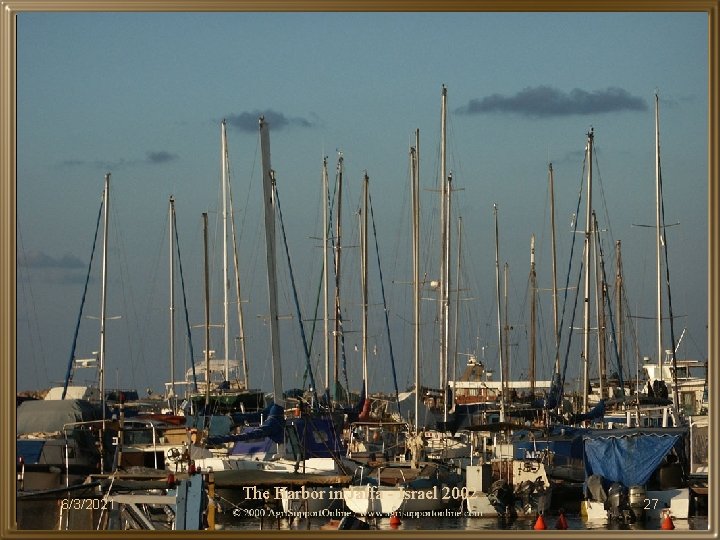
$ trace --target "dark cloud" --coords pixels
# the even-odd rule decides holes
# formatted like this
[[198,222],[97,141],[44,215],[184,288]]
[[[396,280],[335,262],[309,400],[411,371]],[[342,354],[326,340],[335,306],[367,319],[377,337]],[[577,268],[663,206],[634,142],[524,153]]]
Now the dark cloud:
[[276,131],[291,126],[306,128],[312,127],[316,124],[309,120],[298,117],[288,117],[281,113],[269,109],[265,111],[244,112],[237,114],[231,114],[226,118],[228,125],[243,131],[255,133],[258,129],[258,121],[260,116],[264,116],[265,120],[271,128]]
[[541,117],[596,114],[628,110],[633,111],[642,111],[648,108],[646,101],[639,97],[633,96],[624,89],[614,87],[590,92],[576,88],[567,93],[555,88],[547,86],[527,87],[513,96],[495,94],[479,99],[471,99],[467,105],[457,108],[455,112],[462,114],[503,113],[515,113],[532,117]]
[[22,266],[34,268],[48,268],[73,269],[84,268],[85,264],[80,259],[75,256],[70,254],[66,254],[59,258],[55,258],[40,251],[30,251],[23,257],[18,257],[18,264]]
[[147,152],[147,162],[153,164],[157,164],[169,162],[178,159],[178,155],[165,151],[157,151],[155,152]]
[[62,163],[63,166],[71,167],[80,166],[84,165],[87,162],[77,159],[67,159],[69,160],[64,160]]

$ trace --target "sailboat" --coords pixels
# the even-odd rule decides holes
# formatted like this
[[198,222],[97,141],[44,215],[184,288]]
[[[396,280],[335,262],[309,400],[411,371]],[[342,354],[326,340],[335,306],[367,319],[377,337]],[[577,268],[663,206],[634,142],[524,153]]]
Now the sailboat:
[[[206,361],[188,369],[185,375],[186,384],[190,384],[194,376],[199,378],[197,391],[190,393],[189,398],[195,409],[200,409],[208,394],[206,386],[210,388],[208,405],[211,411],[219,413],[246,412],[260,411],[265,407],[263,391],[251,389],[249,383],[249,371],[245,349],[245,341],[242,306],[240,296],[240,280],[230,177],[230,169],[226,123],[225,119],[221,123],[221,182],[222,204],[222,245],[223,321],[223,355],[219,358],[215,356],[215,350],[208,351],[209,357]],[[235,300],[239,329],[237,339],[243,361],[231,357],[230,320],[230,303],[229,295],[232,282],[235,287]],[[229,280],[230,268],[228,257],[231,250],[233,257],[234,280]]]
[[[104,177],[101,212],[98,216],[98,231],[103,216],[103,237],[100,330],[100,347],[95,360],[78,362],[74,359],[74,342],[65,385],[50,390],[44,400],[29,400],[21,404],[17,412],[17,429],[18,489],[22,491],[44,490],[83,482],[87,474],[104,470],[111,454],[106,444],[109,439],[105,437],[107,425],[105,382],[105,331],[107,296],[107,246],[109,213],[110,173]],[[70,385],[73,363],[97,368],[99,388]],[[98,429],[94,432],[89,426],[93,426]]]
[[[673,395],[672,406],[665,415],[664,427],[652,429],[641,425],[639,416],[636,424],[623,430],[594,430],[583,437],[588,492],[580,511],[590,519],[632,521],[647,519],[659,519],[669,514],[676,519],[689,518],[691,496],[687,481],[688,461],[686,450],[689,429],[680,415],[677,380],[672,380],[670,390]],[[661,268],[661,244],[665,244],[662,210],[662,187],[660,171],[659,95],[655,94],[655,117],[656,223],[657,277],[657,332],[658,376],[662,377],[663,355]],[[674,342],[671,354],[673,373],[677,370]],[[659,390],[667,384],[660,377],[655,387]],[[618,459],[607,459],[610,451]],[[672,417],[673,427],[669,427],[668,416]]]

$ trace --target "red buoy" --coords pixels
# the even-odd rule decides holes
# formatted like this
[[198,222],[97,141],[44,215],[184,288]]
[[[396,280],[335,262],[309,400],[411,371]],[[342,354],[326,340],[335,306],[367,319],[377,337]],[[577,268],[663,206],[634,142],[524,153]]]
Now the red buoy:
[[561,512],[556,522],[555,527],[556,529],[561,530],[565,530],[569,528],[567,520],[564,514],[564,513]]
[[539,514],[533,528],[536,530],[546,530],[547,528],[544,518],[542,514]]
[[675,529],[675,528],[670,512],[665,512],[665,516],[660,527],[664,530],[671,530]]
[[400,519],[396,514],[392,514],[389,521],[391,528],[395,529],[396,528],[401,524],[401,520]]

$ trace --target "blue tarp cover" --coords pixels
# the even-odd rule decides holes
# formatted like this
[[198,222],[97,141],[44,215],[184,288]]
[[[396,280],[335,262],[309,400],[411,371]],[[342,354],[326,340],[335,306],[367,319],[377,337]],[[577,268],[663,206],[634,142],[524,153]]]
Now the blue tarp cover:
[[607,480],[613,482],[619,482],[626,486],[639,485],[644,485],[666,456],[680,439],[682,432],[672,429],[649,431],[617,430],[617,434],[610,431],[604,431],[586,436],[584,440],[584,450],[586,477],[597,473]]
[[260,426],[243,431],[241,434],[209,437],[208,444],[212,445],[221,444],[227,442],[238,442],[255,440],[269,437],[273,442],[282,443],[285,423],[283,407],[273,404],[270,408],[269,414],[264,423]]
[[22,457],[26,464],[38,464],[40,459],[45,442],[44,440],[30,440],[22,439],[16,441],[17,458]]

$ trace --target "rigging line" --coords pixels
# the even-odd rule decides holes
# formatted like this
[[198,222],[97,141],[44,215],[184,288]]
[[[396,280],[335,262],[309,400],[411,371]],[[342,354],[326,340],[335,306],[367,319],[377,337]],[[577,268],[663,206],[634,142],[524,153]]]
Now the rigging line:
[[[128,260],[124,237],[121,233],[121,226],[112,227],[118,248],[119,257],[120,281],[122,292],[122,300],[124,311],[127,315],[123,320],[127,332],[126,338],[130,355],[130,373],[132,385],[137,387],[138,369],[138,363],[144,372],[145,381],[149,379],[149,375],[147,371],[147,364],[144,360],[144,345],[146,334],[139,327],[139,317],[135,302],[128,264]],[[135,327],[134,331],[139,337],[137,354],[133,349],[134,342],[131,338],[130,326],[131,312]],[[121,224],[120,215],[117,209],[117,204],[111,207],[115,223]]]
[[612,232],[611,223],[609,216],[608,207],[605,195],[604,188],[597,155],[597,150],[596,148],[594,153],[595,161],[595,165],[597,172],[597,176],[600,187],[600,191],[605,215],[605,219],[607,224],[607,229],[609,233],[611,240],[615,241],[614,240],[614,236]]
[[[237,298],[237,314],[238,318],[240,346],[242,359],[244,382],[246,389],[249,389],[249,367],[247,362],[245,341],[244,320],[244,314],[242,308],[242,300],[238,248],[240,239],[236,233],[235,218],[229,160],[226,155],[228,186],[227,184],[230,210],[230,219],[233,255],[233,264],[235,275],[235,286]],[[242,228],[239,233],[242,234]]]
[[[620,354],[617,345],[617,339],[613,313],[612,304],[610,300],[610,295],[606,295],[607,303],[607,307],[609,314],[613,347],[613,352],[615,353],[616,363],[618,371],[618,376],[621,389],[624,389],[624,384]],[[598,244],[603,285],[607,287],[607,278],[604,261],[604,252],[602,246],[602,240],[599,240]]]
[[377,236],[377,232],[374,218],[374,214],[371,195],[369,196],[370,212],[370,216],[372,224],[375,244],[378,269],[380,280],[381,292],[383,300],[383,307],[385,318],[389,349],[394,383],[396,396],[396,400],[399,414],[402,415],[400,407],[399,394],[395,362],[391,337],[388,313],[382,269],[380,262],[380,256]]
[[[347,361],[344,322],[340,301],[340,297],[336,294],[334,305],[335,316],[337,320],[340,337],[340,345],[342,361],[342,372],[345,384],[344,388],[346,399],[349,399],[349,383],[347,373]],[[333,200],[339,199],[338,194],[338,188],[342,180],[342,168],[340,158],[336,170],[336,179],[334,187]],[[339,292],[340,278],[336,257],[333,257],[333,262],[336,287]],[[342,249],[341,245],[335,243],[340,240],[332,234],[333,251]],[[336,387],[333,392],[333,395],[337,396],[337,385],[338,381],[335,381]],[[332,224],[332,212],[330,222]]]
[[69,359],[61,399],[65,399],[69,382],[71,382],[73,374],[73,363],[75,356],[80,323],[82,319],[82,315],[84,308],[91,272],[101,220],[104,203],[104,197],[103,195],[98,213],[96,229],[92,246],[91,255],[86,276],[83,293],[76,325]]
[[[571,342],[571,335],[568,337],[563,370],[560,387],[560,397],[564,394],[564,390],[570,350]],[[581,261],[577,284],[575,288],[575,298],[571,321],[570,322],[570,328],[574,327],[575,318],[577,310],[577,304],[580,288],[580,283],[583,271],[583,264]],[[582,354],[588,355],[587,350]]]
[[[563,306],[562,306],[560,323],[558,326],[558,343],[561,342],[563,332],[568,294],[570,277],[572,270],[573,255],[575,246],[576,236],[579,219],[578,220],[582,198],[583,180],[585,174],[585,170],[587,155],[585,155],[580,180],[580,186],[577,204],[573,226],[573,230],[569,262],[564,291],[563,296]],[[568,340],[567,351],[565,360],[566,364],[563,370],[565,374],[567,367],[571,337],[569,335]],[[571,323],[571,328],[574,324],[575,312],[577,301],[578,292],[576,290],[575,307],[573,310],[573,323]],[[562,384],[564,387],[564,375],[563,373]],[[580,284],[580,278],[578,278],[578,289]]]
[[312,369],[310,352],[304,328],[293,269],[291,262],[284,222],[281,209],[278,188],[274,182],[273,186],[278,214],[288,266],[289,274],[294,302],[295,304],[306,361],[306,368],[309,375],[313,394],[316,402],[318,401],[317,394],[317,389]]
[[[21,285],[21,293],[23,297],[28,296],[30,300],[30,304],[32,308],[32,317],[27,317],[28,335],[32,336],[34,332],[38,336],[42,335],[39,328],[37,310],[37,304],[28,271],[24,272],[18,272],[19,276],[26,275],[25,279],[20,278],[19,281]],[[46,357],[42,340],[39,336],[38,340],[30,338],[30,343],[32,363],[35,374],[36,387],[40,387],[41,385],[37,369],[35,347],[36,341],[40,349],[40,356],[44,373],[45,381],[50,380],[47,371]],[[17,229],[17,236],[25,267],[28,268],[27,256],[25,250],[20,226]],[[24,293],[26,284],[28,289],[28,293]]]
[[172,216],[173,222],[173,228],[175,232],[175,241],[181,285],[187,337],[190,355],[190,361],[192,373],[194,392],[198,392],[197,377],[195,366],[195,361],[190,323],[189,320],[189,312],[187,304],[187,298],[180,248],[179,238],[176,223],[176,216],[174,211]]
[[[677,359],[676,354],[676,342],[674,330],[673,314],[670,281],[670,274],[668,256],[667,240],[665,222],[665,217],[664,200],[662,190],[662,177],[658,158],[658,177],[660,196],[660,206],[662,221],[662,243],[664,247],[666,278],[666,282],[668,305],[668,313],[670,321],[671,355],[673,367],[675,368]],[[675,410],[677,411],[679,405],[678,400],[677,369],[672,369]]]

